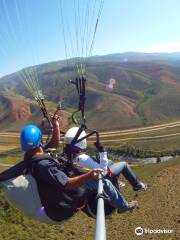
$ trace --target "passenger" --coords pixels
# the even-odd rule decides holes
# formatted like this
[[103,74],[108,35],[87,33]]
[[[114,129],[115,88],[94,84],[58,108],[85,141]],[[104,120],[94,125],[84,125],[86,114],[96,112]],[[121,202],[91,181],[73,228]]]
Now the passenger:
[[[65,148],[65,152],[70,152],[73,156],[73,163],[78,164],[77,167],[81,173],[87,171],[83,169],[94,169],[101,168],[103,171],[105,176],[104,185],[104,189],[106,193],[110,198],[110,203],[113,207],[117,208],[119,212],[127,211],[132,209],[138,207],[137,201],[133,201],[128,203],[122,195],[117,189],[110,181],[110,176],[111,174],[117,178],[122,174],[129,182],[132,186],[134,191],[136,192],[147,189],[147,184],[140,182],[130,167],[126,162],[113,163],[112,161],[107,159],[107,153],[104,148],[100,143],[96,142],[95,145],[99,153],[98,160],[95,159],[85,153],[87,147],[87,143],[86,139],[83,140],[77,143],[73,146],[70,145],[72,141],[76,135],[79,129],[78,127],[74,127],[69,129],[66,133],[64,138]],[[91,181],[86,184],[88,190],[94,191],[96,189],[97,191],[97,182]],[[84,130],[80,135],[78,139],[82,138],[87,135]]]

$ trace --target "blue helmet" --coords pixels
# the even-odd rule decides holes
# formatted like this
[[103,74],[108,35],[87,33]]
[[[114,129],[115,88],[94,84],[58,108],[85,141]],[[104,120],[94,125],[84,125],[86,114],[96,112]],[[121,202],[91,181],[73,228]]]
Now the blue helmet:
[[42,141],[42,133],[40,129],[37,126],[33,125],[28,125],[22,130],[21,134],[20,141],[22,149],[27,152],[40,146],[40,145]]

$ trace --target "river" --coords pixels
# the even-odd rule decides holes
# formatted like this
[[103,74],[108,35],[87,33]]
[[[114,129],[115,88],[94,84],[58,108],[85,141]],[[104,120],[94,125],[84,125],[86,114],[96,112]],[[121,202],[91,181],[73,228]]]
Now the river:
[[145,164],[152,163],[163,162],[167,161],[175,157],[176,156],[170,156],[172,155],[159,157],[158,158],[156,157],[141,158],[125,155],[121,155],[113,153],[109,153],[108,156],[109,159],[111,159],[111,158],[115,160],[124,161],[126,161],[130,163],[141,163]]

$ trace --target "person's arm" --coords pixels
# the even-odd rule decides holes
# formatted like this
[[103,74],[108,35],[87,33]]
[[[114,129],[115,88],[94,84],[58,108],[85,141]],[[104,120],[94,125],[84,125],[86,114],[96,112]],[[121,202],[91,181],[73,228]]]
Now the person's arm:
[[43,180],[43,181],[57,186],[60,187],[75,188],[82,185],[91,180],[97,180],[98,178],[98,174],[102,172],[102,170],[100,169],[96,169],[84,174],[78,176],[72,177],[68,177],[65,173],[61,171],[57,165],[57,163],[52,161],[46,160],[42,160],[35,165],[35,176],[39,179]]
[[98,176],[101,172],[102,174],[102,169],[95,169],[87,173],[77,176],[70,178],[69,179],[66,184],[65,187],[70,188],[75,188],[83,185],[89,181],[92,180],[98,180],[99,176]]
[[73,158],[74,166],[80,170],[80,172],[85,172],[87,171],[86,168],[91,169],[97,169],[99,168],[103,170],[105,175],[107,172],[107,168],[108,164],[107,153],[105,152],[99,152],[99,163],[96,161],[90,156],[86,154],[82,154],[78,156],[74,159]]
[[57,148],[59,144],[60,140],[60,128],[59,121],[59,117],[56,113],[52,118],[53,129],[52,136],[50,141],[46,146],[46,148]]

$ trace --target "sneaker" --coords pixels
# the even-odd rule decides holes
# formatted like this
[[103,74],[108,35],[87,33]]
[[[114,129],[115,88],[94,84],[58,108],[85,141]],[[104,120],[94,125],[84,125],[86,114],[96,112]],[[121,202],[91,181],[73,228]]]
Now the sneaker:
[[125,183],[119,180],[118,179],[118,184],[119,188],[121,188],[125,186]]
[[138,187],[134,187],[133,190],[135,192],[146,191],[147,189],[147,184],[141,182],[136,186]]
[[131,211],[136,208],[138,208],[138,202],[137,201],[133,201],[131,202],[130,202],[126,208],[124,208],[118,209],[118,213],[123,213],[127,211]]

